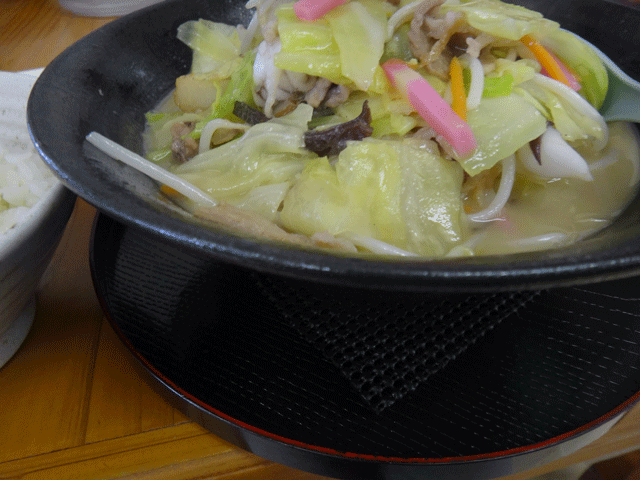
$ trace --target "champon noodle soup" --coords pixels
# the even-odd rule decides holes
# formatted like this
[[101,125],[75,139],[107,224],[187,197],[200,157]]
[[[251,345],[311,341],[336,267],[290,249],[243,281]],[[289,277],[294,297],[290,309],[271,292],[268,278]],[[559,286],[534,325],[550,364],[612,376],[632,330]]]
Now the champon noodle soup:
[[[232,26],[202,19],[181,24],[176,35],[193,50],[192,72],[177,79],[175,92],[148,116],[147,158],[173,176],[162,190],[177,203],[199,216],[251,235],[338,250],[431,257],[495,254],[545,249],[568,245],[606,226],[634,197],[640,176],[640,148],[636,127],[626,123],[606,124],[598,112],[607,92],[607,72],[597,56],[584,42],[535,11],[494,0],[428,0],[395,4],[379,0],[305,0],[295,3],[277,0],[251,0],[247,6],[256,10],[248,27]],[[189,199],[176,191],[197,190],[199,196]]]

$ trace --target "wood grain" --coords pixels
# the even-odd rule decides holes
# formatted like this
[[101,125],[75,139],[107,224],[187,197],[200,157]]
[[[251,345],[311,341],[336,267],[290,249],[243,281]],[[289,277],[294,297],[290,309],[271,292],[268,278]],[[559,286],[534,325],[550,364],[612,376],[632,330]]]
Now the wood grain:
[[[130,358],[105,319],[93,289],[88,261],[89,241],[95,209],[80,199],[46,276],[47,280],[38,295],[36,318],[30,334],[14,358],[0,370],[0,479],[92,480],[109,478],[194,480],[199,479],[249,480],[266,479],[317,480],[321,477],[272,463],[228,444],[177,412],[147,386],[134,368]],[[43,67],[69,45],[112,19],[80,17],[66,12],[53,0],[3,0],[0,4],[0,70],[15,71]],[[545,466],[511,476],[507,480],[521,480],[579,462],[606,458],[640,448],[640,407],[636,407],[599,440],[571,455]]]
[[2,0],[0,20],[0,70],[11,71],[18,71],[44,67],[67,47],[84,36],[91,31],[113,20],[114,17],[93,18],[89,17],[79,17],[62,9],[55,0]]
[[[84,441],[88,397],[102,316],[91,288],[89,273],[84,262],[71,261],[64,256],[56,256],[52,265],[59,267],[51,272],[47,287],[41,291],[37,299],[37,313],[32,330],[17,355],[0,372],[0,403],[2,415],[0,433],[0,461],[81,445]],[[83,204],[75,211],[62,242],[62,249],[73,244],[79,258],[88,256],[88,230],[84,228],[86,216],[92,214],[92,208]]]
[[124,345],[117,337],[110,325],[105,321],[102,327],[93,378],[89,408],[86,442],[91,443],[130,435],[173,425],[180,422],[188,422],[187,418],[181,415],[165,402],[135,374],[130,357],[126,354]]

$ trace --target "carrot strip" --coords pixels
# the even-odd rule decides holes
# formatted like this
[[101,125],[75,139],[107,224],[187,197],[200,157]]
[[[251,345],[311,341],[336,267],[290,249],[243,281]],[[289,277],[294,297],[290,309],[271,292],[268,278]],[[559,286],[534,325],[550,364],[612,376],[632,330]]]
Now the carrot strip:
[[530,35],[526,35],[521,38],[521,42],[525,44],[534,55],[543,68],[548,74],[552,78],[563,83],[569,87],[572,87],[563,70],[559,64],[547,50]]
[[463,78],[463,72],[461,64],[457,57],[453,57],[450,63],[451,91],[452,95],[452,108],[457,115],[462,119],[466,121],[466,115],[467,111],[466,104],[467,101]]
[[179,196],[181,195],[178,191],[166,185],[162,184],[161,186],[160,184],[160,191],[165,194],[172,197]]
[[[562,60],[552,53],[553,52],[548,51],[549,54],[554,58],[565,75],[568,81],[571,88],[575,91],[579,91],[581,88],[577,75],[566,65],[564,64]],[[550,76],[544,67],[540,70],[543,75]]]

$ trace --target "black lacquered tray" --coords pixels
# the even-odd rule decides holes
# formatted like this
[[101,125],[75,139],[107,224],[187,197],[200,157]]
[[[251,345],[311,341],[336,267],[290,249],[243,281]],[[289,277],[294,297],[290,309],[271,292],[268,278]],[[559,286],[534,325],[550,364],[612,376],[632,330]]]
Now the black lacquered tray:
[[172,404],[222,438],[273,461],[328,476],[349,479],[489,479],[517,472],[554,460],[581,447],[603,434],[638,399],[640,387],[640,282],[635,279],[578,287],[524,292],[466,295],[434,295],[361,291],[355,288],[318,285],[250,271],[214,260],[142,230],[125,226],[101,214],[95,224],[90,258],[96,290],[111,323],[151,382]]

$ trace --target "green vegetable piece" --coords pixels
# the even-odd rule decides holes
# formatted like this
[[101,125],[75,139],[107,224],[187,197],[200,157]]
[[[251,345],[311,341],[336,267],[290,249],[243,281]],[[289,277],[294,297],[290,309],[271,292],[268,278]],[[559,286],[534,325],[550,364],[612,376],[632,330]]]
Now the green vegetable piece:
[[[497,77],[485,77],[482,96],[485,98],[490,98],[508,95],[512,93],[514,82],[513,76],[507,73],[507,74]],[[466,93],[468,94],[469,92],[471,80],[471,71],[466,68],[463,71],[463,80]]]
[[396,29],[393,36],[385,43],[384,52],[380,61],[381,64],[390,59],[395,58],[400,59],[407,62],[411,60],[413,56],[410,46],[409,39],[407,35],[410,29],[410,25],[406,23]]
[[168,168],[171,162],[172,157],[172,153],[171,148],[163,148],[149,152],[146,156],[147,159],[157,164],[164,166]]
[[528,59],[522,59],[514,61],[503,59],[497,59],[495,63],[495,68],[488,76],[489,78],[498,77],[508,74],[512,76],[514,86],[531,79],[538,73],[539,66],[535,61]]
[[404,99],[392,99],[385,95],[373,95],[362,92],[356,92],[345,102],[336,108],[336,113],[345,121],[350,120],[356,117],[360,112],[364,101],[367,100],[371,111],[373,132],[372,136],[376,137],[380,137],[388,135],[396,135],[401,136],[405,135],[417,125],[417,121],[415,115],[411,115],[413,108]]
[[213,105],[212,117],[216,118],[231,118],[236,101],[253,104],[252,89],[254,55],[246,55],[238,69],[231,75],[230,81],[222,95],[217,98]]
[[279,219],[279,208],[284,198],[290,187],[291,182],[282,182],[259,186],[251,190],[247,194],[230,199],[226,199],[227,202],[239,208],[251,211],[260,215],[267,220],[275,222]]
[[373,14],[358,1],[352,1],[333,10],[326,15],[340,53],[341,69],[343,75],[351,80],[360,90],[367,91],[373,80],[374,74],[384,50],[384,45],[386,33],[386,17]]
[[487,98],[491,98],[510,95],[513,90],[514,80],[511,74],[508,73],[499,77],[485,77],[483,93],[483,97]]
[[177,32],[177,38],[187,45],[193,50],[191,73],[204,73],[213,71],[225,63],[231,61],[239,56],[240,42],[236,29],[232,26],[225,24],[202,19],[185,22],[179,26]]
[[573,142],[584,140],[592,138],[600,142],[605,142],[608,134],[605,127],[603,131],[603,123],[591,115],[586,114],[582,111],[555,93],[531,82],[526,82],[519,87],[528,94],[523,98],[529,99],[533,99],[532,105],[536,106],[549,120],[553,122],[554,126],[561,134],[566,141]]
[[300,21],[296,15],[292,4],[286,4],[279,7],[276,11],[276,15],[278,19],[278,31],[283,50],[289,52],[299,52],[309,50],[313,50],[318,52],[337,53],[337,46],[334,41],[331,29],[325,18],[314,21]]
[[310,22],[303,22],[298,19],[293,8],[293,4],[286,4],[279,7],[275,12],[278,19],[278,32],[282,47],[280,51],[275,56],[274,63],[276,67],[283,69],[326,78],[335,83],[345,84],[349,80],[342,74],[339,50],[327,20],[323,18]]

